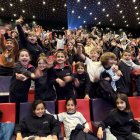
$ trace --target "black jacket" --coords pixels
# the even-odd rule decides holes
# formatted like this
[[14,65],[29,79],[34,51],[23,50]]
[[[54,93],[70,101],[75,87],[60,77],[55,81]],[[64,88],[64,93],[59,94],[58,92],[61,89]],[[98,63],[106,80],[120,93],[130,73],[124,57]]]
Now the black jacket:
[[[64,87],[60,87],[58,83],[55,82],[55,86],[57,95],[57,98],[60,100],[66,99],[71,97],[75,98],[76,96],[74,90],[73,81],[71,81],[67,83],[66,84]],[[54,68],[54,81],[58,78],[62,79],[63,81],[64,79],[64,77],[68,76],[72,76],[73,78],[73,76],[70,66],[66,65],[65,65],[63,69],[59,68],[59,67],[57,64]]]
[[120,77],[120,78],[116,83],[117,87],[117,91],[121,93],[127,93],[125,94],[130,95],[131,80],[131,76],[130,76],[132,68],[131,67],[126,65],[124,62],[120,61],[119,66],[118,64],[119,68],[120,71],[121,69],[122,74],[124,75]]
[[114,109],[116,110],[111,111],[107,118],[102,122],[100,122],[102,123],[98,126],[101,127],[104,129],[108,127],[109,125],[110,127],[111,133],[115,136],[125,137],[131,135],[132,130],[131,132],[131,130],[132,126],[136,125],[135,120],[134,122],[133,114],[132,112],[128,112],[120,111],[118,109]]
[[91,132],[87,133],[83,132],[84,126],[83,126],[79,124],[78,124],[74,130],[73,129],[70,136],[70,140],[98,140]]
[[35,66],[36,64],[36,62],[38,58],[40,53],[43,53],[43,49],[37,44],[33,44],[29,42],[21,26],[22,25],[17,25],[17,29],[19,34],[19,38],[21,43],[22,48],[27,49],[32,57],[32,59],[31,64]]
[[[31,65],[29,64],[26,70],[26,68],[25,68],[18,62],[15,67],[14,69],[14,73],[11,79],[10,89],[9,90],[10,94],[10,98],[11,102],[25,102],[26,101],[28,97],[28,93],[30,88],[31,82],[31,72],[34,72],[35,68]],[[25,81],[23,81],[16,79],[16,77],[15,73],[23,74],[24,75],[28,77],[30,77]],[[19,100],[17,99],[18,97],[19,99]],[[23,98],[23,101],[22,100]]]
[[84,72],[83,74],[74,74],[74,78],[77,78],[79,81],[80,82],[80,86],[79,87],[75,87],[77,95],[77,98],[84,98],[85,96],[85,94],[89,94],[90,86],[90,81],[88,73]]
[[27,117],[20,121],[20,122],[16,127],[15,129],[16,133],[21,132],[21,133],[23,137],[27,137],[32,135],[39,136],[43,136],[43,137],[47,136],[51,134],[52,135],[58,135],[60,132],[60,123],[56,120],[55,119],[52,115],[48,114],[46,114],[41,117],[34,116],[32,115]]
[[50,100],[54,100],[56,99],[56,95],[53,85],[54,84],[53,75],[54,74],[52,68],[48,69],[47,69],[43,72],[43,76],[39,77],[40,78],[35,79],[35,98],[36,100],[39,99],[46,101]]

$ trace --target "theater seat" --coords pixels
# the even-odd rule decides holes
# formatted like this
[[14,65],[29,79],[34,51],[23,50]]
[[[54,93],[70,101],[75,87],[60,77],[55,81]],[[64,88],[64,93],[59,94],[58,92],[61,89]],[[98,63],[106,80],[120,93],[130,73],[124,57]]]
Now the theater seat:
[[9,88],[11,81],[11,76],[0,76],[0,103],[4,103],[9,102]]
[[98,123],[99,122],[105,119],[110,111],[111,110],[114,108],[113,105],[112,105],[105,100],[103,99],[91,99],[91,105],[92,119],[93,121]]
[[5,122],[9,121],[15,123],[16,118],[15,113],[16,115],[16,108],[15,110],[16,106],[15,103],[0,103],[0,110],[2,110],[3,114],[3,116],[1,122]]
[[31,89],[30,91],[29,89],[28,98],[28,102],[33,102],[34,101],[34,97],[35,93],[33,89]]
[[[77,99],[77,106],[76,110],[82,113],[85,118],[87,121],[90,127],[90,130],[94,131],[93,127],[92,126],[90,114],[90,105],[89,100],[83,99]],[[58,103],[58,113],[61,113],[66,111],[65,106],[65,102],[67,101],[63,100],[59,100]],[[62,135],[65,136],[64,131],[64,127],[63,124],[61,128],[62,132]]]
[[[15,123],[16,117],[16,104],[14,103],[0,103],[0,109],[3,113],[2,119],[1,122],[10,122]],[[15,140],[15,136],[12,136],[11,140]]]
[[129,103],[130,103],[130,107],[133,113],[135,119],[140,121],[140,97],[128,97]]
[[[31,115],[31,107],[32,103],[28,102],[24,103],[20,103],[20,111],[19,118],[20,120],[29,115]],[[52,114],[55,114],[55,102],[53,101],[44,101],[46,105],[47,110]]]

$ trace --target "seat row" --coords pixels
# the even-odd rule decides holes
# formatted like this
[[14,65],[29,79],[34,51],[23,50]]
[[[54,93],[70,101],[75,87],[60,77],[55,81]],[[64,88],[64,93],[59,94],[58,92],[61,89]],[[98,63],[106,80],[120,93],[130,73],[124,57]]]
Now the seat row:
[[[102,99],[93,99],[89,100],[83,99],[77,99],[77,111],[81,112],[86,119],[92,131],[96,133],[97,129],[95,126],[101,121],[105,119],[105,118],[108,114],[113,108],[113,106],[106,101]],[[0,110],[4,111],[3,112],[3,115],[2,122],[10,121],[14,123],[16,122],[16,104],[14,103],[0,103]],[[45,101],[46,106],[48,111],[53,114],[58,113],[65,112],[65,100],[61,100],[57,102],[51,101]],[[132,112],[133,111],[135,119],[140,120],[140,106],[139,108],[140,102],[140,97],[129,97],[129,101],[131,108]],[[31,114],[31,102],[27,102],[25,103],[21,103],[20,106],[19,118],[20,120],[27,116],[27,115]],[[64,137],[64,129],[62,124],[62,134]],[[93,124],[94,122],[94,126]]]

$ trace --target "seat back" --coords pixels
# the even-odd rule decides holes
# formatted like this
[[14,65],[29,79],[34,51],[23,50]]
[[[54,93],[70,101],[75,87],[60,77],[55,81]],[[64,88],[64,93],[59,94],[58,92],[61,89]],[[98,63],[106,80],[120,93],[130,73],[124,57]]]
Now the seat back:
[[112,110],[113,109],[113,105],[112,105],[105,100],[103,99],[91,99],[91,109],[92,115],[91,113],[92,119],[94,122],[99,122],[105,119],[109,113],[111,109]]
[[1,122],[5,122],[9,121],[15,123],[16,117],[16,104],[14,103],[0,103],[0,109],[3,113],[3,114]]
[[11,82],[11,76],[0,76],[0,92],[8,92],[9,91],[9,87]]
[[[20,103],[20,110],[19,119],[21,120],[25,117],[32,114],[32,110],[31,109],[32,103],[28,102],[26,103]],[[53,101],[44,101],[46,106],[46,108],[51,114],[55,114],[55,102]]]
[[129,102],[131,110],[133,113],[135,119],[140,120],[140,97],[128,97]]
[[35,94],[35,92],[32,88],[32,90],[29,90],[28,95],[28,102],[33,102],[35,97],[34,98]]

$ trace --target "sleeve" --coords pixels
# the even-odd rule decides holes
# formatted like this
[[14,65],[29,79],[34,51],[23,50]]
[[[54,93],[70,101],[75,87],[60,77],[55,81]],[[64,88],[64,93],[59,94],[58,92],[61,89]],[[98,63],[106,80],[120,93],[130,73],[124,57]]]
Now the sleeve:
[[28,44],[27,46],[28,42],[28,41],[26,36],[21,26],[21,24],[20,26],[18,23],[17,28],[19,34],[19,38],[22,45],[23,46],[27,49],[29,48],[27,48]]
[[111,127],[111,126],[115,125],[116,120],[115,122],[113,112],[111,112],[105,120],[100,123],[98,127],[102,127],[103,130],[109,126]]
[[63,122],[65,114],[65,112],[61,113],[60,113],[55,117],[58,117],[59,121],[62,122]]
[[16,125],[15,128],[15,132],[16,134],[20,132],[21,133],[26,132],[26,123],[25,118],[23,119],[19,122],[20,123]]
[[90,84],[90,79],[88,73],[86,73],[86,81],[85,85],[86,83],[85,88],[85,94],[89,94],[90,88],[91,84],[90,86],[91,82]]
[[2,49],[2,51],[5,51],[6,47],[5,49],[4,40],[4,35],[1,35],[0,40],[0,46]]
[[24,75],[28,77],[31,77],[31,73],[33,73],[29,71],[23,67],[19,64],[16,64],[15,69],[14,67],[14,72],[17,73],[23,74]]
[[89,125],[83,115],[79,112],[78,112],[81,123],[85,126],[84,127],[89,129]]
[[112,81],[118,81],[120,79],[120,75],[119,77],[115,72],[115,75],[111,77],[112,79]]
[[59,134],[61,129],[60,124],[59,120],[58,122],[52,115],[51,121],[52,133],[52,135],[58,135]]

